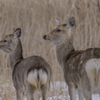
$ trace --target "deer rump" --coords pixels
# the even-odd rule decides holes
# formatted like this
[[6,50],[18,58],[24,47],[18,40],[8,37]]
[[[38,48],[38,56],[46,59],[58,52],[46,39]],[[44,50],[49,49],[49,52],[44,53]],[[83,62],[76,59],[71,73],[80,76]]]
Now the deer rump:
[[45,69],[41,68],[33,68],[35,69],[30,69],[32,70],[28,71],[27,77],[27,81],[33,86],[37,89],[41,90],[42,87],[46,84],[48,75],[47,76],[47,71]]

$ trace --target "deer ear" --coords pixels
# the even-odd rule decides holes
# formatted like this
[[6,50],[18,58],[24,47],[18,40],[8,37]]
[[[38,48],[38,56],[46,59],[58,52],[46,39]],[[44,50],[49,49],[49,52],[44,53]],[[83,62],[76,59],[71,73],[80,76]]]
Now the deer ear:
[[59,21],[56,17],[55,20],[55,21],[57,25],[59,25]]
[[69,28],[72,28],[74,26],[75,22],[75,18],[73,17],[69,18],[69,19],[67,23],[67,27]]
[[14,38],[19,38],[21,35],[21,29],[19,28],[15,29],[15,27],[13,30]]

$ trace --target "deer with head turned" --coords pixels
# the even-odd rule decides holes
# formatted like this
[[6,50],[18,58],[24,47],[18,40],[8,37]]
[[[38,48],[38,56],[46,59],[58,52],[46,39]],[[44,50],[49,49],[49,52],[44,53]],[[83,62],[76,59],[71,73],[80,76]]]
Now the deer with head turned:
[[17,100],[24,100],[24,92],[26,93],[27,97],[28,100],[39,100],[39,93],[43,94],[42,95],[42,100],[47,100],[49,90],[50,86],[50,81],[52,72],[51,69],[50,65],[47,63],[45,59],[39,56],[32,56],[25,58],[23,58],[23,54],[21,40],[20,42],[21,30],[22,29],[18,28],[13,30],[13,34],[10,34],[4,37],[4,39],[0,41],[0,50],[8,54],[9,58],[9,63],[12,70],[12,78],[14,86],[16,90]]
[[67,83],[70,97],[71,100],[76,100],[76,90],[78,90],[78,92],[79,100],[84,100],[84,96],[86,100],[92,100],[92,94],[94,90],[98,90],[98,91],[100,95],[100,48],[90,48],[86,50],[80,50],[82,51],[75,50],[72,43],[71,42],[72,36],[74,35],[72,30],[75,23],[75,19],[76,18],[72,17],[68,20],[67,24],[59,24],[59,22],[56,18],[57,25],[58,26],[51,31],[47,33],[49,34],[43,36],[44,39],[52,42],[56,47],[56,56],[59,63],[62,68],[63,69],[65,82]]

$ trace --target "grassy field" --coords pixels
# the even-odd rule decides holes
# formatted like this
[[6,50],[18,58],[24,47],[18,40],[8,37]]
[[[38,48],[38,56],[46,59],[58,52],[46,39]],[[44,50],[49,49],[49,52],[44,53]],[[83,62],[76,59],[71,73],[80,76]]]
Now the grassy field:
[[[52,43],[44,41],[42,37],[45,34],[49,31],[54,27],[56,26],[55,19],[56,18],[60,19],[60,23],[66,23],[69,18],[70,17],[74,16],[76,21],[74,32],[73,40],[73,44],[76,50],[87,49],[85,48],[94,47],[100,47],[100,1],[98,0],[0,0],[0,39],[1,39],[6,35],[12,33],[12,29],[15,28],[19,27],[23,30],[22,31],[21,39],[23,47],[23,53],[24,57],[27,57],[33,55],[38,55],[44,57],[51,66],[53,71],[52,80],[51,79],[52,85],[52,89],[50,93],[50,96],[57,95],[61,95],[65,96],[69,93],[63,89],[66,88],[66,85],[61,84],[59,88],[57,89],[55,88],[56,86],[55,82],[60,81],[64,81],[63,78],[63,73],[56,59],[55,54],[54,46]],[[4,100],[14,100],[15,92],[12,81],[11,76],[11,69],[9,68],[9,64],[8,59],[6,54],[2,53],[0,53],[0,97]]]

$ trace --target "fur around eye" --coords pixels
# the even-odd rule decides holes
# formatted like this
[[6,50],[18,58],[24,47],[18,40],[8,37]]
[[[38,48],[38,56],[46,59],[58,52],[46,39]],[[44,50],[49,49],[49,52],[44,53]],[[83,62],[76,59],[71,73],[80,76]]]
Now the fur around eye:
[[62,30],[58,29],[57,28],[57,32],[60,32]]

